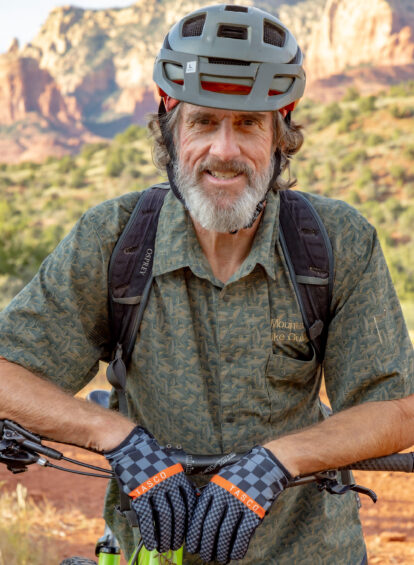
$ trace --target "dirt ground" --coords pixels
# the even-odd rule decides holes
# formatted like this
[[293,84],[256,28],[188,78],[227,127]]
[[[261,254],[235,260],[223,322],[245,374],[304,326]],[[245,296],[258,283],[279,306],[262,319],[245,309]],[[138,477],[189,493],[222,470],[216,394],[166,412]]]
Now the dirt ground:
[[[28,489],[28,497],[38,504],[46,502],[53,504],[57,511],[57,523],[53,542],[58,546],[60,559],[73,555],[81,555],[93,559],[95,540],[102,534],[104,521],[100,518],[106,480],[78,476],[33,465],[28,472],[18,475],[12,475],[3,466],[0,470],[0,481],[6,481],[4,488],[14,490],[19,482]],[[379,500],[375,505],[366,497],[362,497],[361,515],[368,548],[370,565],[414,564],[414,476],[387,472],[357,472],[356,477],[357,482],[372,489],[378,494]],[[85,451],[67,446],[64,451],[67,456],[98,465],[105,465],[104,458]]]

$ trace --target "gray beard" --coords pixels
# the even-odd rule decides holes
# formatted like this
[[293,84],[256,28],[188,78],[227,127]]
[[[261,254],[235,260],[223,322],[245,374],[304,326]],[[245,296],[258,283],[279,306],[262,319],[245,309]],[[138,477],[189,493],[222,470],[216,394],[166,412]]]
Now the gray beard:
[[[274,171],[275,161],[274,155],[267,170],[262,173],[256,173],[249,167],[243,163],[239,163],[235,161],[223,162],[213,160],[203,163],[195,170],[188,172],[178,159],[174,164],[174,174],[176,184],[193,219],[206,229],[218,232],[228,233],[244,229],[250,224],[259,203],[265,198]],[[225,208],[220,203],[220,190],[215,194],[208,193],[202,186],[200,181],[202,173],[205,169],[213,170],[242,172],[246,174],[248,182],[243,192],[238,199]],[[222,192],[223,196],[227,190],[223,188]]]

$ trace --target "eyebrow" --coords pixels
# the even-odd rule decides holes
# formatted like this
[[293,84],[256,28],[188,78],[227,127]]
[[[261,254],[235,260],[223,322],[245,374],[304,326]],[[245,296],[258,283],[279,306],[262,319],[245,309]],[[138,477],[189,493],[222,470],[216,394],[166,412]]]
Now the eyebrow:
[[[204,110],[199,110],[191,113],[186,117],[186,121],[192,121],[209,118],[215,117],[217,115],[213,112]],[[236,115],[237,119],[247,119],[260,120],[260,121],[265,120],[266,112],[244,112]]]

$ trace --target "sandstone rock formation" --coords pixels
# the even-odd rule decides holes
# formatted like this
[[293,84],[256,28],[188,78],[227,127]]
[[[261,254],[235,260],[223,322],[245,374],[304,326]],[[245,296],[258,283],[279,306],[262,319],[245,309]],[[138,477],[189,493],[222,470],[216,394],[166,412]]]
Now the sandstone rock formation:
[[[87,129],[110,135],[127,122],[143,123],[146,112],[157,110],[157,102],[152,77],[153,60],[166,32],[180,16],[200,6],[210,4],[212,0],[140,0],[125,9],[87,10],[70,6],[53,9],[39,33],[31,43],[20,49],[17,41],[13,41],[7,54],[0,56],[0,124],[11,124],[30,118],[32,128],[36,114],[45,128],[50,127],[64,132],[73,145],[62,142],[59,146],[73,151],[74,139],[86,140]],[[255,5],[277,14],[298,38],[304,52],[308,79],[307,96],[326,100],[342,95],[348,87],[355,84],[361,91],[370,92],[392,82],[412,78],[414,59],[414,0],[255,0]],[[233,3],[252,4],[254,0],[237,0]],[[13,155],[19,151],[17,142]]]
[[[180,16],[203,5],[211,5],[211,0],[196,2],[192,0],[163,0],[162,4],[153,0],[142,0],[127,8],[104,10],[85,10],[68,6],[56,8],[52,11],[37,37],[23,49],[22,54],[37,59],[42,69],[47,69],[59,85],[62,93],[76,98],[85,117],[89,119],[103,111],[117,115],[133,112],[135,122],[143,123],[145,114],[150,110],[155,110],[157,104],[152,79],[153,61],[167,31]],[[303,50],[308,47],[314,22],[320,19],[326,0],[257,0],[254,4],[276,14],[302,38]],[[239,4],[250,5],[254,0],[237,0]]]
[[18,120],[24,119],[29,112],[36,112],[56,123],[75,126],[76,120],[80,118],[80,112],[73,100],[67,101],[62,96],[58,87],[48,71],[39,68],[38,62],[34,59],[29,57],[20,57],[15,49],[0,56],[0,124],[11,124]]
[[328,0],[321,20],[315,24],[306,60],[308,75],[311,81],[340,73],[347,69],[364,66],[377,67],[407,65],[414,62],[414,6],[411,0],[370,0],[366,3],[359,0]]
[[[0,161],[15,162],[21,160],[41,161],[49,154],[61,155],[78,150],[85,141],[91,141],[96,138],[82,126],[80,109],[74,97],[64,97],[48,71],[39,68],[38,62],[34,58],[20,56],[14,46],[6,54],[0,55]],[[4,126],[13,126],[10,136],[4,133]]]

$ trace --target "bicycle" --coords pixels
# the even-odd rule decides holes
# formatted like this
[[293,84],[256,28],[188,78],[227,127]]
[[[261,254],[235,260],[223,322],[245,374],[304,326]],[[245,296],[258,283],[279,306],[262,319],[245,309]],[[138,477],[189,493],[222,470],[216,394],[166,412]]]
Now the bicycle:
[[[5,464],[12,473],[26,472],[31,464],[37,464],[68,472],[109,479],[114,476],[113,471],[69,458],[56,449],[43,445],[42,441],[49,439],[32,433],[11,420],[0,420],[0,463]],[[287,488],[315,482],[320,491],[325,490],[332,494],[341,495],[351,491],[367,495],[376,503],[377,497],[373,491],[352,482],[351,470],[394,471],[414,473],[414,452],[393,454],[385,457],[360,461],[342,468],[313,474],[297,478]],[[164,448],[181,464],[188,475],[203,474],[207,475],[217,472],[223,467],[234,463],[242,457],[244,453],[232,453],[225,455],[203,455],[186,453],[182,448],[168,446]],[[98,562],[82,557],[71,557],[63,560],[59,565],[120,565],[121,551],[115,536],[106,524],[104,534],[97,542],[95,552]],[[148,551],[141,540],[137,545],[127,565],[182,565],[183,555],[183,547],[176,551],[171,550],[160,555],[156,550]],[[94,391],[88,395],[88,400],[95,402],[107,407],[109,402],[109,391]],[[49,461],[49,459],[63,461],[86,468],[93,472],[70,469]]]

